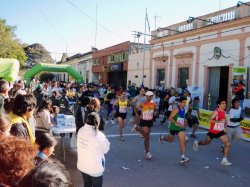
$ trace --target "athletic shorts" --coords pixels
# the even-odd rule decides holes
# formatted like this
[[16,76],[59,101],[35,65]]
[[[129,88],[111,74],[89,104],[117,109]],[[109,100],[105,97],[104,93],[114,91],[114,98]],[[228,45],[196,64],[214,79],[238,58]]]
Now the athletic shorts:
[[140,119],[139,126],[142,127],[146,127],[151,128],[153,125],[153,120],[151,120],[149,121]]
[[191,129],[194,125],[198,125],[199,123],[198,118],[194,117],[193,116],[191,120],[191,118],[187,118],[188,125]]
[[225,135],[227,134],[223,131],[220,132],[216,134],[209,132],[208,131],[207,136],[211,137],[209,138],[211,139],[215,138],[219,138],[224,135]]
[[117,119],[119,117],[123,119],[123,120],[127,118],[126,117],[127,113],[117,113],[116,115]]
[[226,133],[228,138],[230,142],[234,139],[235,140],[239,140],[243,138],[242,135],[242,130],[240,126],[236,127],[233,128],[228,126],[227,129]]
[[174,136],[174,135],[178,135],[179,132],[185,131],[185,129],[179,130],[171,130],[170,128],[170,134]]

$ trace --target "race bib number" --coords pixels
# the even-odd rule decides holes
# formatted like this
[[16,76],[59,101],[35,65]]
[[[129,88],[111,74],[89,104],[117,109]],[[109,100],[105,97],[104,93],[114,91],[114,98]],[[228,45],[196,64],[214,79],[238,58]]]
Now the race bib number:
[[153,118],[153,111],[147,111],[143,112],[143,114],[142,119],[145,120],[152,120]]
[[125,106],[120,106],[119,109],[119,113],[126,113],[127,111],[127,107]]
[[197,117],[198,113],[197,110],[192,110],[191,115]]
[[184,118],[182,118],[178,117],[177,122],[179,122],[183,127],[184,125]]
[[225,130],[224,129],[224,123],[215,123],[214,128],[214,130],[221,131]]

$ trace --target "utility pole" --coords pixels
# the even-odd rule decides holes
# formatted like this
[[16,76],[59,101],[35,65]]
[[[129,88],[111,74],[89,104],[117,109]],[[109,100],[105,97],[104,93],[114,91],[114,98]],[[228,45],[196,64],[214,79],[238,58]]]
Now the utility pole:
[[67,39],[66,41],[66,55],[67,53],[67,47],[68,49]]
[[219,10],[221,10],[222,2],[222,0],[219,0]]
[[97,3],[96,5],[96,24],[95,37],[95,47],[96,49],[96,45],[97,35]]
[[[143,51],[143,65],[142,80],[142,86],[144,86],[144,71],[145,57],[146,43],[146,35],[144,35]],[[146,33],[146,28],[147,14],[147,9],[146,7],[145,21],[144,29],[144,33]]]
[[155,31],[157,28],[157,18],[160,18],[160,16],[157,16],[155,12],[154,20],[155,22]]

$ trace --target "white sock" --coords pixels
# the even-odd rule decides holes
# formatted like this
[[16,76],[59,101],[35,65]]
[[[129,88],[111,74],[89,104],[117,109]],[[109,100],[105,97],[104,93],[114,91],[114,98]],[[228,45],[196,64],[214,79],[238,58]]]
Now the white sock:
[[227,161],[227,158],[225,157],[221,160],[223,161]]
[[186,155],[181,155],[181,158],[184,158],[185,156]]

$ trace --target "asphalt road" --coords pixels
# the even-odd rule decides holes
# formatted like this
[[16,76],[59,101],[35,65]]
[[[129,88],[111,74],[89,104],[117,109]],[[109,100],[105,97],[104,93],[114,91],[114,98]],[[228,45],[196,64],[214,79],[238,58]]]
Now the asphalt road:
[[[153,156],[152,160],[146,160],[143,141],[136,133],[130,133],[131,126],[126,124],[124,142],[119,141],[119,132],[118,124],[113,125],[109,122],[105,127],[105,132],[111,144],[110,150],[106,156],[106,169],[104,175],[103,187],[165,187],[169,186],[174,187],[219,187],[223,186],[230,187],[237,187],[239,186],[246,187],[250,186],[250,179],[249,175],[250,169],[250,142],[243,141],[233,142],[231,148],[228,160],[234,164],[231,166],[222,166],[220,163],[223,155],[221,149],[221,142],[216,138],[210,145],[204,146],[200,146],[198,151],[194,151],[192,147],[194,140],[190,138],[187,142],[187,155],[191,160],[185,164],[180,164],[180,154],[179,143],[177,138],[171,143],[159,143],[158,139],[161,132],[168,133],[167,125],[160,125],[159,119],[152,128],[152,133],[150,141],[150,151]],[[71,174],[73,180],[76,187],[83,186],[83,181],[79,171],[76,169],[77,157],[76,148],[70,148],[70,139],[66,137],[66,162],[63,161],[61,146],[61,142],[59,139],[55,154],[65,165]],[[199,139],[204,139],[206,132],[205,130],[199,129],[197,134]],[[186,134],[190,134],[190,129],[188,129]]]

